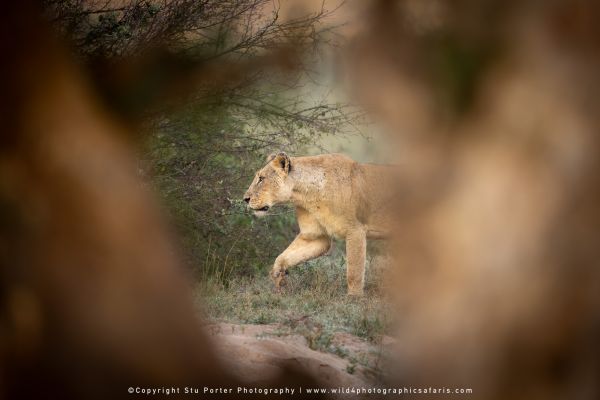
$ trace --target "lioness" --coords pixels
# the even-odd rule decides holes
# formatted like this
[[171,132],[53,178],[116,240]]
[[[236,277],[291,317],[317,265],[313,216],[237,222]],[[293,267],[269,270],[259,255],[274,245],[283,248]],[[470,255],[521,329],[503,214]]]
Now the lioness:
[[366,238],[382,238],[387,231],[384,202],[389,191],[383,188],[389,187],[387,166],[368,164],[361,164],[341,154],[330,154],[306,157],[290,157],[285,153],[281,152],[267,157],[267,164],[257,172],[253,181],[244,196],[244,200],[257,216],[264,216],[273,205],[286,202],[294,203],[300,232],[287,249],[276,258],[271,274],[277,289],[284,286],[288,268],[323,255],[331,248],[331,238],[345,239],[346,243],[348,295],[363,295],[366,249]]

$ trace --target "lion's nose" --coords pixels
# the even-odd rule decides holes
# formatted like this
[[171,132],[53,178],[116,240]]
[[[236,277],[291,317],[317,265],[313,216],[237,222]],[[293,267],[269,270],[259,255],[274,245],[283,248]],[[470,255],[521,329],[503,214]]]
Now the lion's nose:
[[250,197],[244,197],[244,201],[247,203],[251,202],[250,201]]

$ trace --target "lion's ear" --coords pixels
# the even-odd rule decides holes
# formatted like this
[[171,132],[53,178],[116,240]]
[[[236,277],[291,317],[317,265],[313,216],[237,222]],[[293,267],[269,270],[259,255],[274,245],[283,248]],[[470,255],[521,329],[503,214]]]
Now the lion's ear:
[[290,172],[291,166],[290,159],[288,155],[284,152],[278,152],[273,158],[271,162],[277,168],[283,170],[286,174]]

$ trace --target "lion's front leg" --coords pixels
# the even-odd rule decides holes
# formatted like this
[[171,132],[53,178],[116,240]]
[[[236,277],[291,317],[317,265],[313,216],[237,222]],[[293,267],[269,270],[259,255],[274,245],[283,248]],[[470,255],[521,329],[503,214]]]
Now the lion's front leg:
[[325,236],[313,237],[300,233],[288,247],[287,249],[276,258],[273,268],[271,272],[271,277],[275,284],[276,289],[279,290],[286,285],[286,277],[288,273],[287,269],[298,264],[318,257],[326,253],[331,248],[331,242],[329,238]]

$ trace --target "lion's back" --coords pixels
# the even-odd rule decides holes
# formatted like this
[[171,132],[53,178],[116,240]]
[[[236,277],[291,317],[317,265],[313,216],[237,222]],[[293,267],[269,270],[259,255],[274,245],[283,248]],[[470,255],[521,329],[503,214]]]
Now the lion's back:
[[390,166],[375,164],[362,164],[355,161],[346,155],[333,153],[314,156],[302,157],[303,164],[311,166],[311,179],[322,184],[319,195],[311,199],[313,211],[317,209],[321,221],[328,225],[337,225],[336,232],[345,230],[342,225],[349,225],[362,224],[369,226],[381,219],[379,214],[386,214],[382,207],[382,200],[389,189]]

